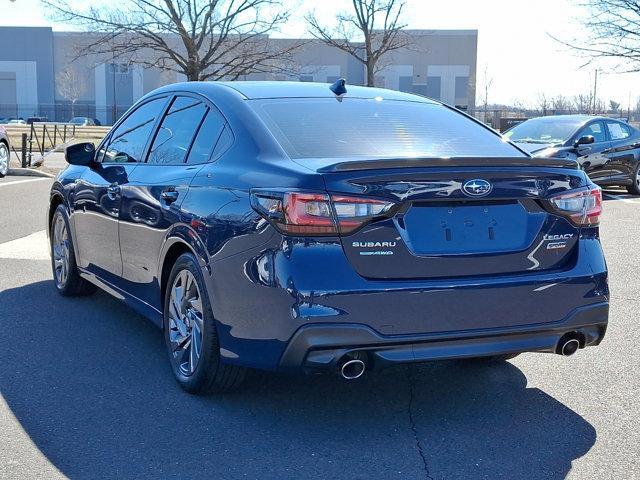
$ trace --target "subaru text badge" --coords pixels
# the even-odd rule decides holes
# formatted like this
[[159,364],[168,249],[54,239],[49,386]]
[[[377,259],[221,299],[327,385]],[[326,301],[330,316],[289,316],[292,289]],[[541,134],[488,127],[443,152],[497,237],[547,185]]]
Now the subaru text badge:
[[463,184],[462,189],[463,193],[468,196],[475,197],[479,197],[488,195],[492,190],[492,184],[486,180],[480,179],[475,179],[467,181]]

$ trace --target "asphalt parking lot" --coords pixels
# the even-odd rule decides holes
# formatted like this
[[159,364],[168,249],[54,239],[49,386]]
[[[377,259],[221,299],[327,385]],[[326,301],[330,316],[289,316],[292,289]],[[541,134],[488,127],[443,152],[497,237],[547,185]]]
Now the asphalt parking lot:
[[173,380],[164,353],[161,331],[105,293],[82,299],[60,298],[52,284],[43,228],[50,179],[10,177],[0,180],[0,321],[4,341],[0,353],[0,478],[59,478],[392,479],[498,478],[511,479],[629,479],[640,478],[640,348],[640,199],[613,190],[606,197],[602,234],[611,276],[612,306],[608,334],[601,347],[583,350],[571,358],[545,354],[525,354],[503,365],[489,366],[472,362],[442,362],[369,374],[359,381],[346,382],[334,376],[298,377],[271,374],[257,375],[245,389],[229,396],[197,397],[186,395]]

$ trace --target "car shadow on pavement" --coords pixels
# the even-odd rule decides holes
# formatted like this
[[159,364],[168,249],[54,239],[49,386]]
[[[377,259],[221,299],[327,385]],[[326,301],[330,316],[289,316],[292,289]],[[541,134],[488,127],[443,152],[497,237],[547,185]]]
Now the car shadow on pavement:
[[399,367],[369,374],[359,381],[346,382],[333,375],[307,377],[270,374],[257,375],[242,391],[225,396],[199,397],[186,394],[173,381],[163,348],[163,337],[157,328],[114,299],[100,293],[88,298],[70,299],[59,297],[50,282],[40,282],[0,292],[1,323],[5,334],[1,354],[0,391],[13,414],[42,454],[65,475],[74,478],[331,478],[335,479],[442,478],[565,478],[573,460],[587,453],[597,439],[595,429],[583,418],[541,390],[527,387],[526,375],[511,363],[490,366],[475,362],[442,362],[413,367]]

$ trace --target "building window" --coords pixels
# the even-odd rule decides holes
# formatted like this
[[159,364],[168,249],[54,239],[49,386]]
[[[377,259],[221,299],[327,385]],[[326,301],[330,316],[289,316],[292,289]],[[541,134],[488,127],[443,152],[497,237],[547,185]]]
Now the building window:
[[426,96],[434,99],[441,100],[441,82],[442,80],[440,76],[427,76],[426,92]]
[[456,100],[460,100],[465,99],[466,101],[468,94],[468,88],[469,76],[456,76],[455,79],[455,96]]
[[299,77],[299,81],[302,82],[313,82],[314,80],[313,75],[300,75]]
[[412,92],[413,82],[413,76],[399,76],[399,90],[403,92]]

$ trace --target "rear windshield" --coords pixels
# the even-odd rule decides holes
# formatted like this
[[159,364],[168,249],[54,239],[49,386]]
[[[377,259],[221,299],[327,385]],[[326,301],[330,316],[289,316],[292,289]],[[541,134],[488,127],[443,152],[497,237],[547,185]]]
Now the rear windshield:
[[523,153],[482,126],[460,114],[438,104],[377,99],[345,98],[340,102],[333,98],[256,99],[249,101],[289,156],[294,159],[315,158],[355,158],[359,159],[380,158],[460,157],[522,157]]

